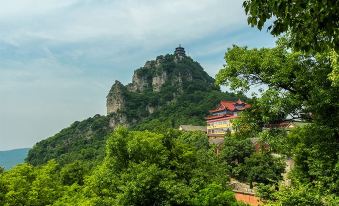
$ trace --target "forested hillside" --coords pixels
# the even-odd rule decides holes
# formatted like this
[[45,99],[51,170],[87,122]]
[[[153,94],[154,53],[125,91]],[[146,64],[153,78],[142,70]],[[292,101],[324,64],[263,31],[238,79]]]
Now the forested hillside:
[[102,206],[119,205],[201,205],[207,206],[212,205],[229,205],[234,206],[243,204],[237,203],[231,190],[228,185],[227,167],[214,154],[214,148],[209,145],[206,135],[198,132],[182,132],[170,130],[164,133],[157,133],[145,131],[131,131],[120,126],[108,137],[105,149],[105,157],[91,172],[84,161],[78,161],[62,166],[53,160],[41,166],[34,167],[27,163],[19,165],[7,172],[0,171],[0,203],[7,205],[98,205]]
[[[90,167],[97,164],[97,162],[102,160],[104,155],[104,147],[107,135],[111,133],[117,125],[124,125],[133,130],[165,131],[169,128],[178,128],[180,124],[206,125],[204,118],[207,114],[209,109],[213,108],[221,99],[235,100],[240,97],[233,93],[221,92],[219,88],[214,85],[214,79],[207,74],[199,64],[187,56],[177,56],[168,54],[164,56],[159,56],[154,60],[146,62],[145,66],[140,68],[135,71],[132,83],[125,86],[116,80],[107,97],[108,107],[108,111],[113,110],[107,116],[97,115],[82,121],[75,122],[69,127],[62,130],[53,136],[37,143],[29,153],[26,160],[33,165],[41,165],[52,159],[56,159],[59,164],[63,165],[72,162],[76,160],[87,161]],[[243,99],[246,100],[246,96],[239,96]],[[152,79],[158,80],[154,83]],[[110,102],[113,102],[111,107]],[[163,79],[159,80],[161,76]]]
[[72,162],[76,160],[84,160],[91,164],[95,165],[97,160],[102,160],[104,153],[104,145],[106,141],[106,136],[113,131],[113,128],[109,127],[109,117],[107,116],[95,115],[95,116],[79,122],[79,121],[74,122],[71,126],[62,130],[53,136],[39,142],[29,151],[26,161],[33,165],[41,165],[52,159],[56,159],[61,165]]

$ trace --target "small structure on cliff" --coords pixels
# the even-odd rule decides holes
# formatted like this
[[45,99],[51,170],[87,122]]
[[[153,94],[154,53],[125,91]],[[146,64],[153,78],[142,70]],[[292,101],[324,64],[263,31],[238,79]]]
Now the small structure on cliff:
[[182,47],[181,46],[179,43],[179,47],[176,48],[174,54],[175,56],[179,56],[184,57],[186,56],[185,51],[186,50]]

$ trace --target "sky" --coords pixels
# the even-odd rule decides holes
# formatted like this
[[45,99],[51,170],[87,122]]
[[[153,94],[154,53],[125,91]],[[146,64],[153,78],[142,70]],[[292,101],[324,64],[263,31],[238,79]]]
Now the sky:
[[99,114],[105,115],[106,95],[116,79],[125,84],[131,82],[133,71],[142,66],[148,60],[155,59],[158,55],[170,53],[180,44],[186,49],[186,53],[201,64],[213,78],[225,62],[223,58],[226,50],[234,44],[242,46],[257,47],[273,47],[275,40],[266,30],[260,31],[247,25],[247,19],[240,0],[72,0],[1,0],[0,13],[0,150],[31,147],[39,141],[53,135],[73,122]]

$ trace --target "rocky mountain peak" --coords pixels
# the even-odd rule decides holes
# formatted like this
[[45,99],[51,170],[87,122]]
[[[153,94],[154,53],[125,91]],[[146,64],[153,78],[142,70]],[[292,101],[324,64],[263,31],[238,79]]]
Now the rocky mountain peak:
[[[175,50],[173,54],[160,55],[154,60],[146,61],[144,66],[134,71],[131,83],[125,86],[118,81],[113,85],[107,97],[107,113],[110,114],[126,108],[126,97],[125,93],[135,93],[141,95],[145,93],[161,93],[171,91],[169,95],[173,98],[193,86],[198,82],[199,86],[202,88],[209,88],[214,86],[214,79],[209,76],[198,63],[194,61],[188,56],[186,56],[185,49],[179,45]],[[145,105],[145,110],[152,114],[156,110],[154,105]],[[170,97],[168,101],[172,101]]]
[[106,103],[107,108],[107,112],[108,114],[113,113],[115,113],[125,108],[125,103],[124,92],[125,88],[123,84],[120,81],[116,80],[109,92],[109,93],[106,98],[107,98],[107,105]]

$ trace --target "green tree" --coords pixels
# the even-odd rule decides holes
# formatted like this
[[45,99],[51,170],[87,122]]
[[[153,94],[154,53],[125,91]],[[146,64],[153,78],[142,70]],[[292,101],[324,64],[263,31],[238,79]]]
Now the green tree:
[[254,148],[252,142],[248,139],[237,139],[237,137],[232,136],[230,137],[225,139],[221,153],[221,156],[222,160],[226,162],[233,169],[240,164],[244,163],[246,158],[250,157],[253,152],[254,152]]
[[235,198],[233,193],[229,191],[224,191],[224,190],[220,185],[213,183],[200,191],[199,192],[197,196],[193,199],[193,205],[200,206],[215,206],[220,205],[226,206],[241,205],[241,203],[237,203],[235,202]]
[[5,194],[7,193],[7,189],[5,183],[3,179],[3,175],[4,174],[0,173],[0,203],[4,203],[5,201]]
[[[262,93],[260,98],[254,98],[253,107],[243,113],[243,117],[237,126],[243,129],[247,127],[244,134],[249,134],[252,127],[255,135],[270,143],[271,150],[290,155],[295,159],[295,167],[290,175],[292,182],[292,187],[281,187],[279,193],[267,195],[267,191],[272,191],[272,187],[262,186],[262,195],[272,200],[271,204],[278,205],[328,205],[338,203],[336,198],[339,185],[336,181],[338,174],[339,122],[338,86],[339,72],[338,66],[339,34],[339,1],[295,1],[279,0],[267,1],[245,0],[243,5],[248,16],[248,23],[261,29],[267,21],[271,24],[267,27],[275,37],[285,33],[288,38],[280,38],[275,48],[269,49],[248,49],[235,46],[227,51],[225,57],[226,65],[217,75],[217,84],[225,84],[235,90],[247,91],[253,85],[267,85],[268,89]],[[286,119],[307,121],[309,125],[302,127],[297,127],[289,133],[270,127]],[[263,126],[266,130],[260,131]]]
[[263,27],[265,22],[269,22],[268,30],[270,30],[272,35],[278,36],[286,33],[289,37],[289,45],[294,49],[309,52],[315,54],[319,52],[327,52],[332,62],[332,71],[328,76],[333,83],[334,86],[338,87],[339,83],[339,54],[339,2],[330,0],[326,1],[298,0],[293,1],[285,0],[273,0],[267,1],[245,0],[243,4],[245,11],[248,16],[248,22],[251,26],[255,26],[261,30]]
[[105,161],[85,180],[84,196],[89,200],[90,204],[99,205],[195,205],[196,198],[200,199],[204,194],[207,196],[209,189],[204,188],[212,188],[211,184],[215,186],[214,194],[218,196],[215,201],[212,197],[205,197],[210,201],[218,203],[228,202],[230,204],[236,204],[233,194],[227,188],[227,178],[225,168],[215,156],[213,152],[206,143],[207,137],[201,133],[184,133],[173,130],[168,130],[164,135],[146,131],[129,131],[124,128],[117,128],[107,141]]
[[327,77],[332,70],[329,58],[326,54],[308,55],[298,52],[289,52],[284,39],[280,39],[276,47],[269,49],[265,48],[259,49],[249,49],[245,47],[239,47],[235,46],[227,51],[225,58],[227,65],[217,73],[217,83],[226,85],[236,90],[247,91],[252,85],[267,85],[269,88],[262,94],[261,98],[254,99],[254,107],[261,117],[256,122],[265,124],[280,120],[288,116],[295,119],[301,118],[312,122],[316,121],[322,124],[330,126],[334,128],[339,124],[339,107],[337,101],[339,95],[338,88],[332,86],[330,81]]
[[264,148],[265,144],[257,139],[255,140],[259,146],[261,143],[264,147],[259,151],[256,152],[254,149],[254,145],[250,139],[246,138],[242,139],[236,135],[231,135],[230,137],[226,137],[221,154],[221,159],[226,162],[228,167],[230,171],[230,175],[238,180],[248,182],[252,187],[254,182],[257,183],[273,184],[277,185],[282,178],[282,174],[284,171],[285,165],[281,158],[273,157],[270,151],[268,151],[268,148]]
[[86,168],[86,163],[82,161],[76,161],[74,162],[66,165],[61,169],[60,174],[61,180],[64,185],[71,185],[75,183],[82,185],[84,184],[84,176],[87,172],[88,173],[89,168]]
[[50,161],[45,165],[35,168],[27,163],[18,165],[11,169],[1,174],[0,175],[0,197],[1,205],[11,206],[24,205],[51,205],[59,198],[63,195],[63,191],[64,189],[59,179],[57,171],[57,165],[55,161]]
[[285,168],[285,164],[281,158],[276,157],[272,157],[272,155],[268,153],[262,152],[258,153],[256,153],[252,154],[249,158],[246,158],[244,164],[239,167],[241,167],[241,171],[243,175],[250,184],[252,187],[254,182],[258,183],[271,184],[278,184],[279,181],[282,180],[282,173],[284,172]]
[[78,185],[79,184],[73,184],[69,186],[65,186],[63,191],[63,195],[59,198],[53,203],[53,206],[86,206],[93,205],[89,199],[84,197],[83,187]]
[[36,175],[32,166],[28,164],[19,164],[10,170],[5,172],[6,173],[1,174],[1,194],[3,201],[4,205],[19,205],[17,206],[29,205],[28,195],[31,189],[31,184],[34,180]]
[[267,29],[271,31],[271,34],[277,36],[287,32],[290,36],[290,42],[293,47],[301,50],[318,52],[334,48],[338,53],[339,49],[339,2],[330,0],[326,1],[298,0],[293,1],[285,0],[245,0],[243,4],[245,11],[248,16],[248,22],[251,26],[255,26],[262,30],[264,23],[268,21],[270,25]]
[[294,145],[292,152],[294,155],[295,167],[291,175],[293,181],[312,185],[319,189],[324,194],[338,194],[339,184],[339,168],[338,153],[339,143],[335,132],[332,128],[311,124],[298,129],[291,132],[288,137],[290,140],[290,144]]
[[[227,51],[225,57],[226,65],[217,75],[217,83],[229,86],[234,90],[247,91],[252,85],[266,85],[267,89],[261,92],[261,96],[252,99],[252,108],[244,112],[241,118],[236,126],[240,128],[240,133],[251,136],[256,136],[262,138],[270,144],[270,150],[292,155],[296,162],[294,173],[295,180],[313,187],[323,195],[337,194],[338,189],[337,178],[338,151],[339,145],[339,106],[338,102],[339,96],[338,89],[328,78],[334,68],[328,53],[307,54],[290,50],[288,46],[288,41],[284,38],[279,39],[275,48],[251,49],[235,46]],[[297,127],[289,133],[278,128],[274,129],[270,126],[277,124],[286,119],[291,120],[302,120],[307,122],[309,126]],[[262,130],[263,126],[267,129]]]
[[35,169],[35,177],[31,184],[31,186],[29,190],[28,189],[28,194],[27,199],[29,200],[29,204],[27,205],[33,205],[40,206],[50,205],[55,202],[58,198],[62,196],[62,193],[64,189],[62,186],[57,173],[56,174],[57,165],[56,161],[51,160],[47,164]]
[[282,187],[279,192],[275,193],[275,197],[276,201],[268,202],[268,204],[273,206],[276,205],[276,206],[281,205],[287,206],[304,205],[314,205],[321,206],[330,205],[323,201],[318,191],[315,190],[311,187],[307,185],[301,184],[297,184],[292,188],[286,187]]

